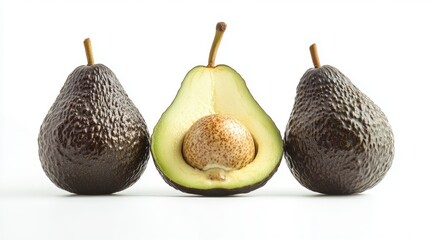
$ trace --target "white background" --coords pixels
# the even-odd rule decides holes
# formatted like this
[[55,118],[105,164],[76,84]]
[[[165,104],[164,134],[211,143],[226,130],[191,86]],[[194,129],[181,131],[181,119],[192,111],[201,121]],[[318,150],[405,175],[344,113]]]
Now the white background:
[[[17,239],[428,239],[427,220],[429,213],[427,191],[429,182],[428,139],[428,109],[429,3],[424,1],[289,1],[95,1],[49,1],[1,0],[0,8],[0,240]],[[324,196],[309,191],[299,185],[291,175],[284,160],[276,174],[266,186],[249,194],[223,198],[205,198],[184,194],[169,187],[158,174],[151,160],[140,180],[130,188],[111,196],[89,197],[72,195],[55,187],[44,174],[38,156],[37,138],[40,125],[68,75],[77,66],[86,64],[83,41],[87,36],[92,38],[95,61],[107,65],[115,72],[128,94],[145,118],[151,132],[160,116],[172,101],[186,72],[196,65],[206,65],[215,25],[219,21],[225,21],[228,26],[218,53],[217,62],[230,65],[242,75],[255,98],[275,122],[283,134],[294,100],[296,86],[303,73],[312,66],[308,48],[313,41],[318,44],[321,62],[338,68],[383,109],[393,127],[396,143],[396,153],[392,167],[382,182],[374,188],[359,195],[340,197]]]

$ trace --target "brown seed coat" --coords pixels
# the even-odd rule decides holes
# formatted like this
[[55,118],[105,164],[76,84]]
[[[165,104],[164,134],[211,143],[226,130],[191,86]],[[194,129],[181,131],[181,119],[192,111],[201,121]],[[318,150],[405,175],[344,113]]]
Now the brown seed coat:
[[255,145],[251,134],[244,125],[237,120],[228,116],[218,114],[214,114],[202,118],[193,124],[186,134],[184,138],[182,149],[185,161],[190,165],[201,170],[205,170],[215,168],[220,168],[226,170],[239,169],[252,162],[255,156]]

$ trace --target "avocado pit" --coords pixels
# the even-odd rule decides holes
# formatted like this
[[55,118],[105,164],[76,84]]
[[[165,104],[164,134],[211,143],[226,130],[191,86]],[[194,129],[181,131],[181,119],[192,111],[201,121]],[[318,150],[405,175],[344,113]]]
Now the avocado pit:
[[248,129],[237,120],[229,116],[218,114],[213,114],[202,118],[193,124],[184,137],[182,148],[183,157],[190,166],[209,173],[209,178],[213,180],[225,180],[224,171],[237,170],[245,166],[254,160],[256,150],[254,141],[252,136]]

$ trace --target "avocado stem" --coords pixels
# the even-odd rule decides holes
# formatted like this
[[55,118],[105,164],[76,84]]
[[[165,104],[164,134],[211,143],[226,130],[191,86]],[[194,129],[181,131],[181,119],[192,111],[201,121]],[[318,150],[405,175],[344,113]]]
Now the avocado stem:
[[209,56],[208,63],[207,67],[211,67],[211,68],[215,67],[215,61],[218,49],[222,38],[227,26],[226,23],[222,22],[218,22],[216,26],[216,32],[211,48]]
[[320,61],[318,55],[317,46],[314,42],[310,47],[310,51],[313,64],[315,68],[319,68],[321,66]]
[[86,38],[84,41],[84,45],[87,59],[88,64],[86,65],[90,66],[94,64],[94,60],[92,51],[92,47],[90,38]]

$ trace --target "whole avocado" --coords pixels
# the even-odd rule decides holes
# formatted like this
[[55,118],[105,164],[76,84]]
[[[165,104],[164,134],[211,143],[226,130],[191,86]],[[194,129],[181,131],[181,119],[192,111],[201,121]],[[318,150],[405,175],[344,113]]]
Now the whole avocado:
[[[79,66],[70,74],[55,101],[41,125],[38,139],[40,160],[44,171],[51,181],[59,187],[67,191],[78,194],[108,194],[120,191],[128,187],[137,181],[143,172],[148,162],[150,146],[148,129],[142,116],[128,96],[113,72],[107,67],[101,64],[93,64],[88,57],[88,66]],[[85,43],[91,45],[88,38]]]
[[294,177],[304,186],[310,190],[326,194],[350,194],[362,192],[374,186],[381,181],[391,166],[394,155],[394,136],[390,125],[384,113],[371,99],[364,94],[343,74],[337,69],[329,65],[320,66],[314,44],[312,44],[314,68],[309,69],[302,77],[297,87],[297,93],[294,106],[287,126],[284,138],[284,152],[287,163]]

